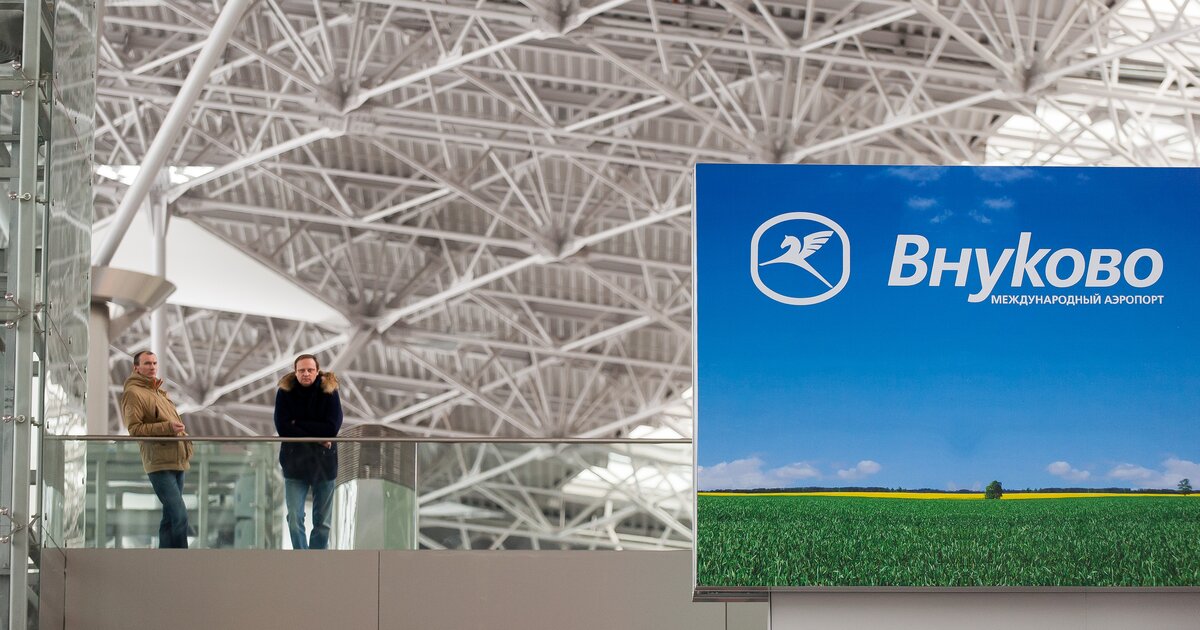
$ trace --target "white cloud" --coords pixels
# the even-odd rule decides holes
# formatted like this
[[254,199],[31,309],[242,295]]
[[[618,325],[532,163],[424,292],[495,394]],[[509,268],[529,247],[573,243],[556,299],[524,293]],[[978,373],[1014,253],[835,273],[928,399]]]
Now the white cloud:
[[937,224],[941,223],[955,214],[951,211],[947,210],[931,218],[929,222]]
[[889,174],[909,181],[921,184],[939,180],[946,173],[946,168],[942,167],[916,167],[906,166],[904,167],[895,167],[887,169]]
[[699,466],[697,470],[698,488],[702,490],[729,488],[752,488],[761,487],[765,479],[761,468],[763,463],[761,459],[752,456],[752,458],[736,460],[731,462],[722,462],[712,466]]
[[1116,466],[1107,474],[1109,478],[1127,482],[1133,487],[1171,489],[1175,488],[1179,481],[1184,478],[1192,479],[1193,485],[1200,479],[1200,463],[1172,457],[1161,462],[1161,469],[1157,470],[1134,464],[1123,463]]
[[1172,488],[1182,479],[1187,478],[1194,482],[1200,478],[1200,463],[1174,458],[1169,458],[1164,463],[1165,468],[1164,479],[1170,482]]
[[926,210],[938,204],[937,200],[932,198],[922,197],[912,197],[907,201],[907,205],[911,208],[919,210]]
[[1066,461],[1055,461],[1048,465],[1046,470],[1051,474],[1062,478],[1069,481],[1082,481],[1088,479],[1091,473],[1086,470],[1077,469],[1073,467]]
[[983,202],[988,208],[995,210],[1004,210],[1011,209],[1016,204],[1010,198],[1006,197],[1002,198],[994,198],[984,199]]
[[982,224],[987,225],[992,223],[992,219],[986,215],[976,210],[972,210],[969,214],[969,216],[978,222]]
[[703,490],[728,489],[745,489],[783,487],[791,485],[800,480],[816,478],[821,475],[816,468],[806,462],[797,462],[773,469],[763,471],[764,462],[758,456],[727,462],[723,462],[710,466],[699,466],[697,471],[698,479],[698,489]]
[[1000,184],[1013,182],[1034,177],[1036,172],[1032,169],[1028,168],[1002,167],[995,167],[991,168],[982,168],[975,171],[979,178],[984,181]]
[[848,480],[856,480],[864,478],[877,473],[881,470],[882,466],[877,462],[870,460],[862,460],[852,468],[837,470],[837,477]]
[[778,478],[792,480],[815,478],[821,475],[812,465],[802,462],[798,462],[772,470],[769,474]]
[[1156,477],[1156,472],[1147,468],[1131,464],[1123,463],[1115,467],[1109,472],[1108,477],[1124,481],[1137,482],[1144,482]]

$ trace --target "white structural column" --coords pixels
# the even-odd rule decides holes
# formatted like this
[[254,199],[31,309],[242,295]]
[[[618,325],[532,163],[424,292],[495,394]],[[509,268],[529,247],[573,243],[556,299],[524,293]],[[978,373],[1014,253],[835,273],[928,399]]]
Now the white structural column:
[[30,453],[32,426],[34,419],[33,359],[35,350],[35,315],[31,310],[36,298],[36,226],[38,222],[38,143],[42,88],[41,81],[41,6],[36,0],[26,0],[24,10],[22,72],[29,81],[26,88],[13,97],[19,101],[19,140],[16,154],[17,176],[16,186],[8,188],[10,195],[15,195],[8,261],[8,287],[18,308],[24,312],[17,316],[14,331],[12,409],[3,421],[12,425],[11,453],[0,453],[11,469],[11,487],[4,516],[0,516],[1,535],[7,537],[9,594],[8,628],[23,629],[27,627],[30,550]]
[[[151,246],[153,258],[153,274],[164,279],[166,275],[167,239],[170,217],[167,206],[167,195],[170,182],[168,169],[164,168],[159,170],[156,176],[155,183],[146,200],[146,208],[153,235]],[[166,305],[161,303],[151,313],[151,350],[156,353],[163,353],[166,347],[167,339]],[[159,377],[164,378],[164,366],[160,363]]]
[[173,103],[143,160],[141,167],[117,209],[110,232],[93,258],[93,263],[98,266],[108,266],[128,228],[159,173],[166,166],[166,161],[190,112],[244,13],[255,0],[229,0],[225,5],[183,86]]
[[108,393],[110,375],[108,363],[110,336],[110,317],[108,304],[94,302],[90,304],[88,338],[89,343],[88,362],[88,392],[86,410],[87,433],[93,435],[101,435],[110,433],[109,424],[109,411],[110,403]]

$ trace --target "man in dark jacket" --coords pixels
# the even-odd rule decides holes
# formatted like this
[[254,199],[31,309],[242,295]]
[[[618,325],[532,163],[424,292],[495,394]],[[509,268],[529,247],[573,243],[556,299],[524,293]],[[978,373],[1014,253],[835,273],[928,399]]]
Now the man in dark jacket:
[[[285,480],[285,498],[288,512],[287,518],[293,549],[326,549],[332,518],[332,501],[337,469],[337,449],[333,442],[284,442],[280,449],[280,462]],[[336,437],[343,420],[343,416],[335,374],[321,372],[315,355],[306,354],[295,358],[293,372],[286,375],[280,382],[275,401],[274,422],[278,434],[283,437]],[[311,488],[313,498],[313,527],[310,539],[305,536],[305,503]]]

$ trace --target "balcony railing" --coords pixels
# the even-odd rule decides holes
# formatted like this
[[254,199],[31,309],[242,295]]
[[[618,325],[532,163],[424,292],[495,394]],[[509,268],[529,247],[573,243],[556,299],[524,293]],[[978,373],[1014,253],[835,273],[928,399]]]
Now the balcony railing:
[[[690,439],[538,439],[335,438],[339,452],[330,549],[685,549],[691,546],[693,509],[692,448]],[[140,439],[112,436],[61,436],[47,439],[43,531],[64,547],[146,548],[156,546],[161,508],[142,466],[138,442],[172,441],[177,438]],[[290,549],[279,452],[281,442],[317,442],[321,439],[255,437],[251,438],[189,438],[195,446],[183,493],[189,516],[191,548]],[[311,504],[304,510],[311,520]]]

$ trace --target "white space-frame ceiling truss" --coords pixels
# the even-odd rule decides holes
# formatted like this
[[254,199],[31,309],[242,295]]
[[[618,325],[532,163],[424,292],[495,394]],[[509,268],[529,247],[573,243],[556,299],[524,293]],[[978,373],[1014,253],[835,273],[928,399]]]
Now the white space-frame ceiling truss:
[[[383,425],[414,436],[573,437],[690,436],[691,326],[690,208],[692,166],[698,162],[957,164],[1197,165],[1200,6],[1184,0],[589,0],[257,0],[246,10],[190,114],[167,162],[186,175],[151,198],[173,217],[186,217],[335,309],[347,323],[338,327],[234,312],[167,306],[167,364],[198,434],[268,434],[275,381],[299,352],[319,352],[341,376],[348,423]],[[471,446],[445,447],[441,489],[421,500],[437,516],[422,522],[424,546],[526,546],[687,547],[690,543],[690,449]],[[139,165],[225,4],[176,0],[107,0],[102,7],[96,152],[99,165]],[[129,372],[128,351],[149,346],[148,320],[113,341],[113,391]],[[120,182],[99,179],[96,224],[108,223],[126,188]]]

